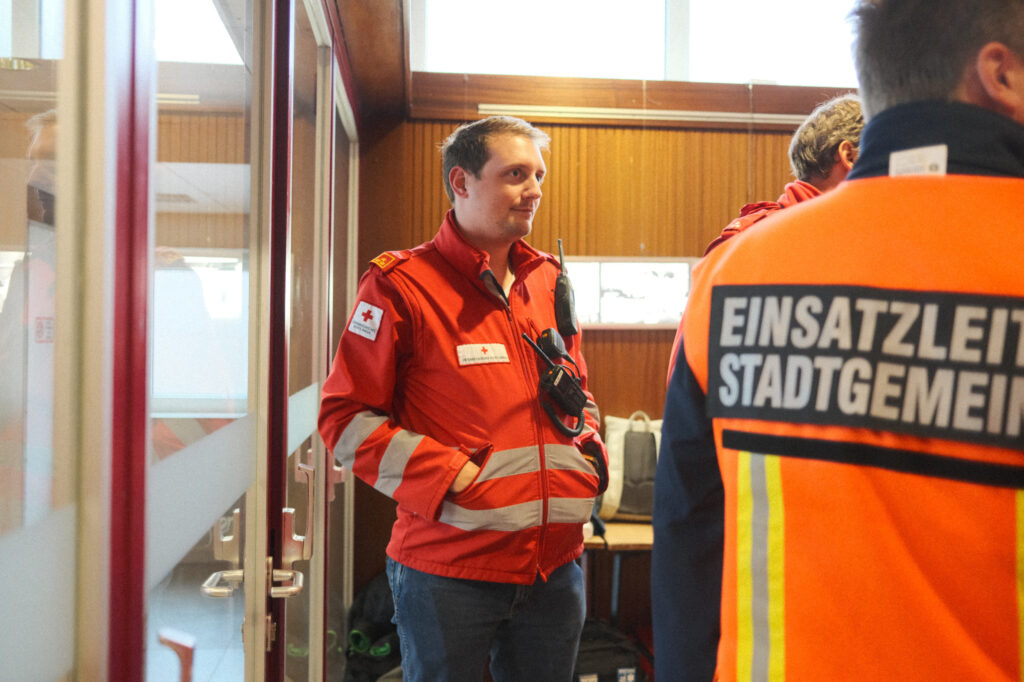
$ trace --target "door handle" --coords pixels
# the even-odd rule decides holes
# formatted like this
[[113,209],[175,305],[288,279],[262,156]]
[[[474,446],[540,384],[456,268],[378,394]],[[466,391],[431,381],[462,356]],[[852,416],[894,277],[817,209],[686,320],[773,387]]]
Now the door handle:
[[346,480],[346,471],[344,467],[336,465],[333,461],[333,456],[328,453],[327,471],[328,475],[328,501],[333,502],[336,497],[336,488],[337,484],[342,483]]
[[228,517],[221,518],[214,527],[212,549],[215,560],[230,561],[233,567],[239,565],[239,533],[241,512],[238,508],[234,509],[230,518],[230,535],[224,535],[224,525]]
[[[271,598],[288,598],[300,594],[303,588],[304,576],[301,571],[280,569],[273,569],[269,592]],[[278,581],[283,582],[289,582],[292,584],[278,586],[273,584]]]
[[308,560],[312,557],[313,546],[314,518],[314,487],[315,471],[313,467],[304,463],[297,462],[295,469],[296,478],[300,483],[305,482],[306,502],[306,527],[304,536],[299,536],[294,533],[294,508],[283,508],[282,513],[282,565],[290,567],[295,561]]
[[244,575],[243,569],[234,569],[214,572],[204,582],[201,587],[201,591],[207,596],[215,598],[226,598],[231,596],[238,585],[243,581]]

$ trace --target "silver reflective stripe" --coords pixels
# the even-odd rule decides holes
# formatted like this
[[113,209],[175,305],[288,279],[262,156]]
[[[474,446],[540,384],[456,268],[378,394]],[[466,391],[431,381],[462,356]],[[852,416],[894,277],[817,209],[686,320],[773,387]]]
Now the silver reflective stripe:
[[[597,405],[592,401],[588,400],[584,409],[587,414],[594,420],[594,423],[600,424],[600,413]],[[596,431],[591,427],[585,423],[583,434]]]
[[397,487],[401,484],[406,466],[411,456],[425,436],[408,431],[403,430],[396,433],[391,439],[380,462],[377,480],[373,487],[387,496],[393,497]]
[[479,482],[521,474],[536,473],[539,469],[539,449],[536,445],[527,447],[493,452],[476,481]]
[[750,478],[752,513],[751,552],[751,580],[752,584],[751,605],[751,613],[753,637],[752,668],[752,680],[769,680],[769,671],[771,626],[769,608],[770,604],[768,550],[770,503],[766,477],[765,457],[751,454],[750,459]]
[[378,428],[387,421],[387,418],[376,414],[370,411],[364,411],[356,414],[342,433],[333,450],[333,454],[337,462],[351,471],[355,456],[356,449]]
[[549,523],[581,523],[589,520],[594,506],[594,498],[554,498],[549,500]]
[[481,530],[489,530],[507,532],[513,532],[541,525],[543,504],[541,500],[537,500],[495,509],[470,510],[446,500],[443,504],[439,521],[466,531]]
[[593,468],[587,463],[582,454],[576,447],[572,446],[550,444],[545,446],[545,453],[546,465],[549,470],[566,470],[579,471],[590,474],[594,473]]

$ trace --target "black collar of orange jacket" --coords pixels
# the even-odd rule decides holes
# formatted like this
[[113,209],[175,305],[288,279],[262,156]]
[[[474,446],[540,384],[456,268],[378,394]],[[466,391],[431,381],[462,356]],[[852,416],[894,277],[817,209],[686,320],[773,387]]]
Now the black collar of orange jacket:
[[875,115],[863,129],[858,158],[847,179],[854,179],[889,175],[889,155],[896,151],[943,144],[948,147],[947,174],[958,174],[1024,178],[1024,127],[1007,117],[977,106],[959,102],[924,101],[894,106]]

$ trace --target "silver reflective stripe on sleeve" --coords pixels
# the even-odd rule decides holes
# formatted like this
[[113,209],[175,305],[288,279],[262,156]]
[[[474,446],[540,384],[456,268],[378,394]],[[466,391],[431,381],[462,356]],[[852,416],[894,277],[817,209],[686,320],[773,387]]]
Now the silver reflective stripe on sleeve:
[[542,523],[543,505],[541,499],[497,509],[469,510],[446,500],[443,504],[439,521],[466,531],[485,530],[512,532],[538,526]]
[[582,523],[589,520],[594,506],[594,498],[554,498],[549,501],[549,523]]
[[363,411],[355,415],[342,433],[333,450],[333,454],[337,462],[351,471],[354,460],[356,449],[378,428],[387,421],[387,418],[376,414],[370,411]]
[[374,485],[375,489],[392,498],[397,487],[401,484],[406,466],[412,454],[423,439],[422,435],[403,430],[396,433],[391,439],[380,462],[377,481]]

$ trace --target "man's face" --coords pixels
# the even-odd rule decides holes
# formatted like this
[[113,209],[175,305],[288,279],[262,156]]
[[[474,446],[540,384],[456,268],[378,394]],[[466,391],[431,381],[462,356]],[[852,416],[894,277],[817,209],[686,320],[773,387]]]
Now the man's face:
[[460,169],[464,183],[464,192],[457,192],[455,210],[457,222],[469,241],[482,250],[506,247],[529,234],[532,228],[532,221],[542,196],[541,185],[547,168],[538,148],[529,137],[506,134],[491,137],[488,141],[490,156],[478,178]]

